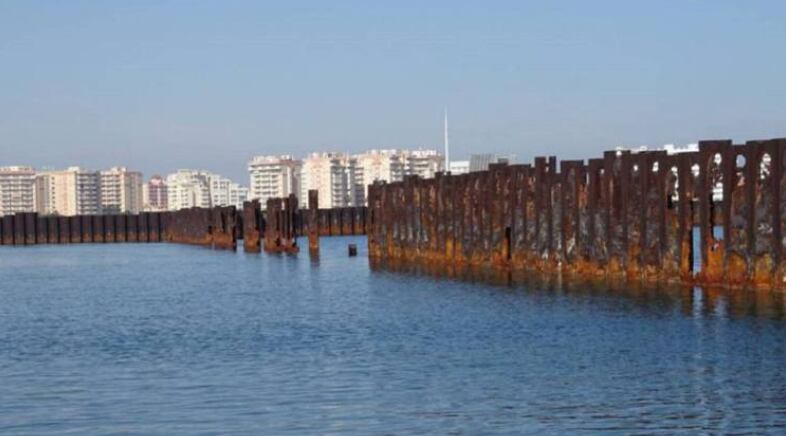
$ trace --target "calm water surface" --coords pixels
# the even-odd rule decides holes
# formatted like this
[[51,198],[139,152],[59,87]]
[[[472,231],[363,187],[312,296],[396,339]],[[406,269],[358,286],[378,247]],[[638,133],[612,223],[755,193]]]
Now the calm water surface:
[[[0,432],[9,434],[76,433],[228,433],[303,434],[330,433],[547,433],[740,431],[783,433],[786,426],[786,325],[783,295],[759,292],[607,290],[530,285],[509,287],[371,270],[365,257],[364,239],[324,238],[319,263],[306,256],[249,255],[167,244],[78,245],[19,248],[0,247]],[[346,243],[355,241],[362,249],[358,258],[346,258]]]

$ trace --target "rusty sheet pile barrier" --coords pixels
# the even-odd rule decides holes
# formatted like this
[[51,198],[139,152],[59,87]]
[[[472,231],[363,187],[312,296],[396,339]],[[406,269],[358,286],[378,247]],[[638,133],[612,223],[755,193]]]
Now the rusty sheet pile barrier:
[[264,249],[268,252],[277,252],[296,253],[300,250],[296,242],[297,238],[296,218],[298,210],[298,204],[297,199],[293,194],[285,198],[268,198],[265,216],[266,220],[264,235]]
[[310,247],[315,237],[318,250],[318,236],[345,235],[365,235],[366,207],[302,210],[297,208],[297,197],[291,196],[285,199],[271,199],[266,210],[261,210],[259,201],[246,202],[242,211],[238,212],[234,206],[206,208],[192,208],[171,212],[146,212],[135,214],[64,216],[45,216],[34,213],[20,213],[0,217],[0,245],[20,246],[42,244],[137,242],[168,242],[206,246],[218,249],[236,250],[238,240],[243,239],[245,252],[260,252],[264,241],[269,251],[297,252],[296,237],[309,235]]
[[318,192],[313,190],[309,192],[308,209],[300,209],[298,199],[293,195],[283,198],[269,198],[266,202],[265,211],[260,210],[259,201],[245,202],[242,214],[244,247],[245,252],[260,252],[263,247],[266,252],[276,252],[295,253],[299,251],[297,236],[308,236],[309,252],[314,253],[319,252],[319,236],[328,236],[364,235],[366,231],[367,207],[352,207],[325,209],[318,209]]
[[[668,155],[665,151],[611,151],[596,159],[557,161],[556,157],[539,157],[527,165],[492,165],[488,171],[457,175],[438,174],[433,180],[410,176],[397,183],[376,183],[369,188],[368,248],[371,260],[402,264],[426,263],[456,266],[489,267],[595,279],[730,286],[786,287],[786,264],[783,257],[786,227],[786,139],[771,139],[734,145],[728,140],[700,141],[698,151]],[[698,232],[698,243],[694,253],[693,232]]]
[[210,209],[194,208],[181,210],[176,212],[145,212],[137,214],[112,215],[40,216],[35,213],[22,213],[0,217],[0,245],[18,245],[88,243],[141,242],[169,242],[209,246],[220,249],[234,249],[239,232],[237,228],[238,222],[234,207],[218,207]]
[[308,209],[305,213],[305,216],[303,222],[306,228],[306,232],[308,236],[309,250],[310,253],[315,254],[319,252],[319,232],[318,225],[319,221],[318,216],[318,190],[308,190]]
[[166,223],[164,227],[164,240],[168,242],[207,246],[217,249],[225,249],[232,250],[236,249],[237,241],[242,231],[241,219],[233,205],[224,207],[182,209],[166,214]]
[[0,217],[0,245],[25,245],[48,244],[85,243],[142,242],[160,242],[164,236],[165,213],[149,212],[136,215],[94,215],[72,216],[40,216],[36,213],[20,213]]

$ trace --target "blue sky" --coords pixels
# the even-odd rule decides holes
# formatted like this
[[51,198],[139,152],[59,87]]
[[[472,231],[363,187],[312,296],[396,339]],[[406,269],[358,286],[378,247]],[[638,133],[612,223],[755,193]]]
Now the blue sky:
[[786,2],[778,1],[476,1],[319,1],[45,2],[0,0],[0,165],[62,166],[76,164],[96,168],[122,164],[153,174],[185,167],[206,168],[245,181],[245,165],[250,155],[321,150],[355,151],[377,147],[441,147],[443,107],[450,111],[452,156],[458,159],[474,151],[512,154],[527,162],[535,155],[556,154],[561,158],[587,158],[618,145],[683,143],[712,138],[748,139],[786,136]]

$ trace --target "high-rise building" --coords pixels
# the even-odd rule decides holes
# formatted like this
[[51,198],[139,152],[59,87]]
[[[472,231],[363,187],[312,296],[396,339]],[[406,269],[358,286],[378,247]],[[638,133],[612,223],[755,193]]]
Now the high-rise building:
[[291,194],[300,195],[300,182],[302,162],[288,155],[280,156],[254,156],[248,164],[250,182],[249,189],[249,199],[257,199],[264,205],[269,197],[285,197]]
[[242,210],[244,202],[249,201],[249,188],[243,186],[236,183],[231,183],[229,191],[229,205],[235,205],[238,210]]
[[133,213],[131,214],[139,213],[143,208],[143,204],[142,173],[137,171],[130,171],[124,167],[115,167],[100,172],[100,176],[101,206],[104,213]]
[[413,150],[404,152],[405,162],[405,173],[408,175],[417,175],[423,178],[433,178],[437,172],[444,171],[445,167],[444,157],[434,150]]
[[227,178],[216,174],[208,174],[208,180],[210,188],[210,192],[211,206],[228,206],[233,205],[240,209],[248,196],[248,188],[241,186]]
[[168,210],[176,210],[193,207],[234,206],[241,208],[243,203],[248,198],[248,188],[241,186],[227,178],[210,172],[195,170],[182,169],[167,176],[166,186]]
[[174,173],[166,177],[168,210],[174,211],[185,208],[196,207],[202,207],[207,208],[211,206],[209,173],[202,171],[186,169],[181,169]]
[[0,216],[7,215],[12,215],[19,212],[31,212],[35,210],[35,171],[32,167],[24,166],[10,166],[8,167],[0,167]]
[[65,170],[48,171],[37,173],[35,183],[36,211],[42,214],[57,214],[66,216],[79,215],[88,215],[101,213],[101,174],[97,171],[88,170],[78,167],[70,167]]
[[403,155],[400,151],[392,149],[386,150],[372,150],[359,154],[355,155],[357,166],[357,182],[362,186],[363,192],[363,200],[360,204],[364,204],[368,194],[368,186],[372,184],[376,181],[394,182],[403,180],[405,172],[405,160]]
[[166,183],[162,177],[158,175],[154,175],[143,187],[143,209],[147,211],[164,211],[168,209],[168,189]]
[[307,206],[308,191],[313,189],[319,191],[319,208],[347,207],[363,204],[363,186],[358,177],[357,159],[341,153],[311,153],[303,162],[301,173],[301,188],[300,201],[302,205]]

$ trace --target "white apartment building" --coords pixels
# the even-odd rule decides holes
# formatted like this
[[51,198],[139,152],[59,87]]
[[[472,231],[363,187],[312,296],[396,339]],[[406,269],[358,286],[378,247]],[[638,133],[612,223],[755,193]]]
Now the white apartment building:
[[248,188],[242,186],[223,176],[205,171],[182,169],[167,176],[165,184],[168,209],[173,211],[185,208],[196,207],[208,208],[215,206],[228,206],[233,205],[240,209],[248,196]]
[[181,169],[176,172],[168,175],[166,179],[168,210],[174,211],[185,208],[198,207],[202,207],[207,208],[211,206],[210,185],[210,173],[202,171],[186,169]]
[[280,156],[255,156],[248,162],[248,168],[250,181],[248,198],[259,200],[264,205],[269,197],[285,197],[294,194],[300,196],[300,183],[302,162],[294,159],[290,154]]
[[66,216],[99,214],[102,210],[101,201],[101,174],[97,171],[88,170],[78,167],[70,167],[65,170],[41,172],[37,174],[35,183],[36,211],[42,214],[57,214]]
[[437,172],[444,171],[444,157],[435,150],[405,150],[403,154],[405,161],[406,175],[417,175],[423,178],[433,178]]
[[243,186],[233,182],[230,186],[229,197],[229,205],[235,205],[238,210],[242,210],[244,203],[249,200],[249,188]]
[[216,174],[209,174],[208,179],[210,191],[211,206],[225,206],[234,205],[236,208],[241,209],[248,196],[248,188],[241,186],[227,178]]
[[162,177],[158,175],[154,175],[148,182],[143,185],[143,209],[146,211],[166,211],[168,208],[168,189],[166,183]]
[[319,191],[319,208],[325,208],[346,207],[359,205],[363,204],[364,187],[358,178],[357,159],[342,153],[312,153],[303,161],[301,173],[301,190],[299,198],[302,206],[307,208],[308,191],[314,189]]
[[0,216],[7,215],[12,215],[19,212],[31,212],[35,211],[35,172],[34,168],[27,166],[9,166],[7,167],[0,167]]
[[143,208],[143,185],[142,173],[137,171],[130,171],[125,167],[114,167],[108,170],[100,172],[100,176],[101,206],[104,213],[139,213]]
[[404,175],[417,175],[424,178],[433,178],[437,172],[444,170],[444,159],[436,150],[407,150],[384,149],[373,150],[350,156],[340,153],[312,153],[304,160],[301,171],[301,180],[300,201],[303,208],[307,206],[307,191],[316,188],[319,192],[319,208],[345,207],[366,204],[368,186],[377,181],[395,182],[403,180]]
[[402,152],[394,149],[388,149],[386,150],[372,150],[359,154],[355,155],[358,170],[357,173],[357,181],[363,188],[363,198],[360,204],[364,204],[368,194],[368,186],[372,184],[376,181],[394,182],[403,180],[406,170],[405,158]]

